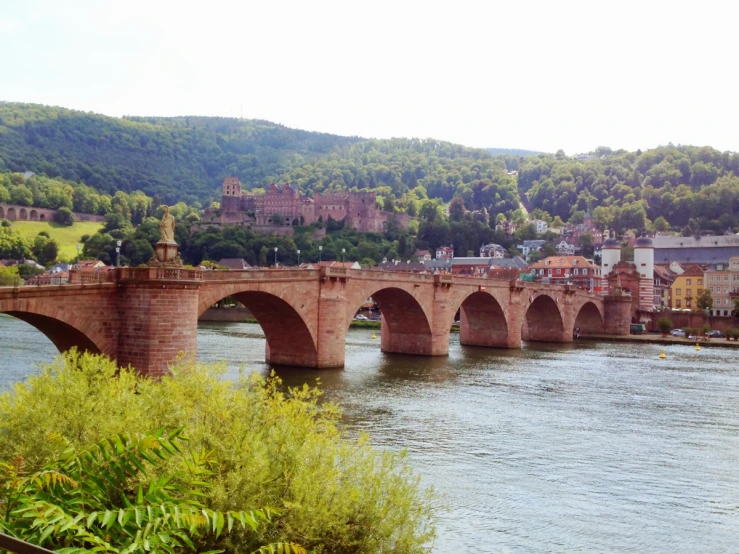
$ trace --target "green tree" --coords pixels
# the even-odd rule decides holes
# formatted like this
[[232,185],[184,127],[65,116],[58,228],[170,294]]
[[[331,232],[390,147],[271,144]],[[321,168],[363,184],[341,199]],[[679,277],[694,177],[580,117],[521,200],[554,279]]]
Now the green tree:
[[594,252],[594,243],[592,233],[586,232],[579,235],[578,240],[578,245],[582,250],[583,256],[592,256]]
[[465,204],[463,198],[459,196],[455,196],[452,200],[449,206],[449,217],[451,221],[462,221],[465,213]]
[[669,230],[669,224],[665,218],[660,216],[654,220],[653,225],[655,231],[664,232]]
[[660,331],[663,335],[667,335],[673,329],[673,324],[671,319],[666,317],[658,318],[657,325]]
[[710,291],[708,288],[704,288],[700,295],[697,297],[696,301],[697,309],[704,310],[713,308],[713,299]]
[[57,259],[58,253],[58,244],[55,240],[41,234],[40,234],[35,237],[32,249],[35,260],[40,264],[45,266],[51,264]]
[[33,206],[33,196],[32,192],[29,188],[24,185],[17,185],[10,190],[10,199],[11,203],[26,206]]
[[54,215],[54,220],[61,225],[68,226],[73,226],[75,219],[73,212],[67,207],[60,207]]
[[0,286],[13,286],[19,283],[19,278],[20,280],[18,269],[15,265],[10,267],[0,267]]

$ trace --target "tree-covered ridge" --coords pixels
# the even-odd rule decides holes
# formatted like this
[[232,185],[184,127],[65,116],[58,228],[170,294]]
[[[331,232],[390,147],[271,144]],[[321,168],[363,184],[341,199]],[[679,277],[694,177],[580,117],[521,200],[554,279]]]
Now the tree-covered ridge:
[[[375,188],[382,195],[401,199],[406,192],[421,184],[431,196],[450,200],[455,193],[462,193],[481,179],[496,183],[506,177],[506,170],[518,169],[518,157],[514,155],[495,158],[489,152],[435,140],[404,139],[372,140],[296,130],[264,121],[205,117],[147,118],[138,117],[114,118],[55,107],[14,103],[0,103],[0,170],[21,172],[29,171],[86,183],[110,194],[139,190],[166,203],[182,201],[191,204],[219,198],[222,179],[230,175],[238,177],[246,188],[261,188],[271,183],[289,181],[299,185],[305,194],[344,187]],[[511,203],[516,194],[515,183],[505,182],[501,206]]]
[[666,231],[666,225],[678,229],[689,227],[693,231],[700,229],[721,233],[736,226],[739,209],[739,154],[719,151],[709,147],[679,146],[668,145],[644,152],[611,151],[606,148],[597,149],[595,159],[580,162],[561,153],[523,159],[518,176],[519,191],[527,195],[532,208],[543,210],[566,221],[571,218],[580,219],[589,206],[596,224],[603,228],[628,229],[643,229],[653,222]]

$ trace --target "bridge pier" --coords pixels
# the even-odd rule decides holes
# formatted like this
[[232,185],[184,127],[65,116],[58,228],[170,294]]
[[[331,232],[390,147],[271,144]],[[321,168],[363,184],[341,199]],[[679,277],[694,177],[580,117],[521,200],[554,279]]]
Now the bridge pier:
[[142,373],[156,377],[167,375],[170,366],[180,359],[194,360],[197,346],[197,322],[200,281],[196,279],[195,270],[175,270],[151,268],[122,269],[118,282],[119,299],[118,306],[119,329],[116,359],[121,366],[132,366]]

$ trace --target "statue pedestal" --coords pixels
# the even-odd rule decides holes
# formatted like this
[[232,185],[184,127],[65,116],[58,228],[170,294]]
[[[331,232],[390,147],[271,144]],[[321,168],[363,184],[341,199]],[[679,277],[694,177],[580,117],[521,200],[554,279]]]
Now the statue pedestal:
[[155,254],[149,262],[148,265],[153,266],[180,267],[184,266],[178,252],[178,246],[175,242],[158,241],[155,247]]

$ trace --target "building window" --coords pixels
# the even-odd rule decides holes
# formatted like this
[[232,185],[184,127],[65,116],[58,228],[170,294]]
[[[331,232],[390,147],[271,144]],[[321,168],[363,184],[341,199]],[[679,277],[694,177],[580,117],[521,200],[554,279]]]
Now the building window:
[[691,302],[692,302],[690,298],[686,298],[686,308],[691,308]]
[[548,271],[548,276],[551,277],[552,275],[552,271],[550,268]]
[[677,308],[681,308],[681,301],[682,300],[678,299],[676,301],[676,306]]
[[583,270],[583,275],[587,275],[588,273],[588,269],[586,268],[584,269]]
[[682,295],[682,291],[679,287],[676,292],[677,296],[681,296]]
[[692,280],[691,279],[687,279],[686,282],[687,285],[691,285],[692,284]]
[[724,276],[724,281],[728,281],[729,280],[729,276],[728,274]]
[[698,280],[697,284],[699,285],[703,285],[703,281],[702,279],[698,279]]
[[577,275],[579,274],[579,270],[576,268],[574,269],[573,270],[573,275]]
[[703,290],[704,289],[697,289],[697,295],[700,296],[702,294]]
[[692,289],[686,289],[686,297],[692,297]]

